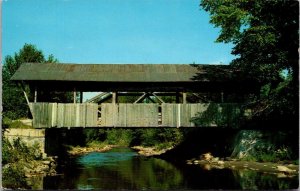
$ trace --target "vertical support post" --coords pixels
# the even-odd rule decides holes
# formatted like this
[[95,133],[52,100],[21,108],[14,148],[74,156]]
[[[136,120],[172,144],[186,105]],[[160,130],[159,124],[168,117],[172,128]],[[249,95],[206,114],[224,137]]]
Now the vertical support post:
[[74,87],[73,96],[73,103],[76,103],[76,89]]
[[24,85],[22,83],[18,83],[18,84],[22,89],[24,95],[27,103],[29,107],[29,103],[30,103],[26,92],[25,89]]
[[34,103],[38,102],[37,101],[37,87],[35,85],[34,96]]
[[187,97],[186,92],[183,92],[183,104],[186,104],[187,103],[186,98]]
[[83,93],[84,92],[80,91],[80,103],[83,103]]
[[114,107],[113,111],[115,114],[112,115],[113,119],[113,127],[116,127],[117,115],[114,115],[117,114],[118,108],[117,109],[118,105],[116,105],[117,101],[117,92],[112,92],[112,99],[113,109]]
[[27,95],[24,89],[23,92],[27,103],[29,107],[29,100]]
[[32,112],[32,108],[27,95],[25,88],[23,84],[24,83],[18,83],[18,84],[22,89],[24,95],[28,106],[31,114],[33,116]]
[[177,127],[178,129],[181,125],[181,109],[180,111],[181,107],[180,109],[180,104],[177,104]]
[[117,103],[117,92],[113,92],[112,95],[112,103],[115,104]]

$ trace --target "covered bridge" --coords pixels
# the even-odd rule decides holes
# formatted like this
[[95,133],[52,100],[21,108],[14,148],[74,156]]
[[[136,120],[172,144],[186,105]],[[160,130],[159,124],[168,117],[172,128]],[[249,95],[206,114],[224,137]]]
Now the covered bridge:
[[[238,105],[244,95],[257,92],[257,85],[251,81],[246,81],[227,78],[235,73],[229,66],[213,65],[162,64],[81,64],[23,63],[13,76],[11,80],[15,81],[24,87],[25,84],[29,85],[34,92],[34,100],[29,100],[25,90],[24,93],[33,117],[33,126],[37,128],[62,127],[189,127],[196,126],[189,120],[198,113],[204,112],[212,104],[218,104],[222,103]],[[39,91],[53,91],[74,92],[74,101],[71,103],[51,103],[39,102]],[[97,97],[100,99],[94,99],[87,103],[82,103],[82,92],[104,92]],[[121,102],[119,96],[137,96],[131,103]],[[221,71],[223,78],[216,78],[217,72],[214,76],[214,71]],[[106,99],[102,99],[102,95],[106,95]],[[211,126],[218,125],[212,123]],[[77,99],[78,93],[80,98]]]

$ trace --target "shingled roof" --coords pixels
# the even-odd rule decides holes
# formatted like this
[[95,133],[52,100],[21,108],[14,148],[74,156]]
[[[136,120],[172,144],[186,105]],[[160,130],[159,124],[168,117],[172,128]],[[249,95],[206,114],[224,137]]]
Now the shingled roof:
[[190,82],[197,72],[200,72],[195,67],[185,64],[57,64],[49,63],[45,64],[31,63],[23,63],[13,76],[11,80],[28,81],[62,81],[107,82]]

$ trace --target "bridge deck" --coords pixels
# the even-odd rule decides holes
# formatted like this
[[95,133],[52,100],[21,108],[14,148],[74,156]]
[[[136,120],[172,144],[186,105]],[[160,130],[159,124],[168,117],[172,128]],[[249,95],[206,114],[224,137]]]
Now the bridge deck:
[[[235,103],[228,103],[224,104],[210,103],[184,104],[173,104],[169,103],[157,104],[155,103],[151,104],[139,103],[135,104],[129,103],[121,103],[117,104],[107,103],[103,103],[99,105],[94,103],[70,103],[66,104],[60,103],[31,103],[30,106],[33,116],[33,127],[37,128],[66,127],[147,127],[195,127],[194,123],[189,120],[197,115],[195,114],[208,112],[209,108],[217,108],[216,112],[221,112],[223,110],[230,114],[235,113],[237,114],[241,112],[240,105]],[[218,126],[217,122],[212,121],[208,126]],[[224,118],[224,113],[219,116]]]

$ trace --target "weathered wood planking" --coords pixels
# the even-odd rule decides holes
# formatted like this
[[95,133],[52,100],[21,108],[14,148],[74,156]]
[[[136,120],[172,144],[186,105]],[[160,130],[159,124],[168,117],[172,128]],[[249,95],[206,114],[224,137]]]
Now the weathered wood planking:
[[102,104],[101,105],[101,126],[106,126],[111,127],[115,126],[115,119],[114,119],[117,114],[117,109],[116,111],[117,105],[115,104],[104,103]]
[[38,104],[32,103],[31,106],[33,114],[33,126],[36,127],[50,127],[53,119],[51,115],[53,110],[53,105],[48,103],[40,103]]
[[135,104],[129,103],[130,104],[123,103],[125,104],[119,103],[121,104],[107,104],[103,103],[102,105],[101,103],[101,126],[106,127],[158,127],[158,104]]
[[97,117],[98,105],[93,103],[86,103],[78,104],[69,103],[65,104],[59,103],[31,103],[33,114],[33,126],[36,128],[60,127],[97,127]]
[[[37,128],[58,127],[98,127],[96,126],[105,127],[160,127],[158,126],[167,127],[193,127],[196,125],[189,120],[197,115],[196,114],[205,112],[209,107],[216,108],[215,105],[221,111],[225,109],[221,116],[229,119],[227,123],[232,123],[230,120],[230,115],[238,114],[240,111],[238,104],[226,104],[210,103],[205,104],[201,103],[195,104],[175,104],[163,103],[161,106],[161,125],[159,125],[159,104],[146,104],[140,103],[136,104],[128,103],[113,104],[109,103],[105,103],[101,104],[101,122],[99,126],[98,121],[98,105],[94,103],[70,103],[66,104],[58,103],[31,103],[30,106],[33,112],[33,126]],[[217,126],[214,122],[207,126]]]
[[199,112],[203,112],[208,108],[209,104],[164,104],[163,102],[162,107],[162,126],[169,127],[192,127],[196,125],[190,121],[191,118],[197,116],[195,115]]
[[86,127],[95,127],[97,126],[98,114],[98,104],[90,103],[86,103],[85,106],[86,106],[86,110],[85,114],[86,117],[84,121],[86,122]]

